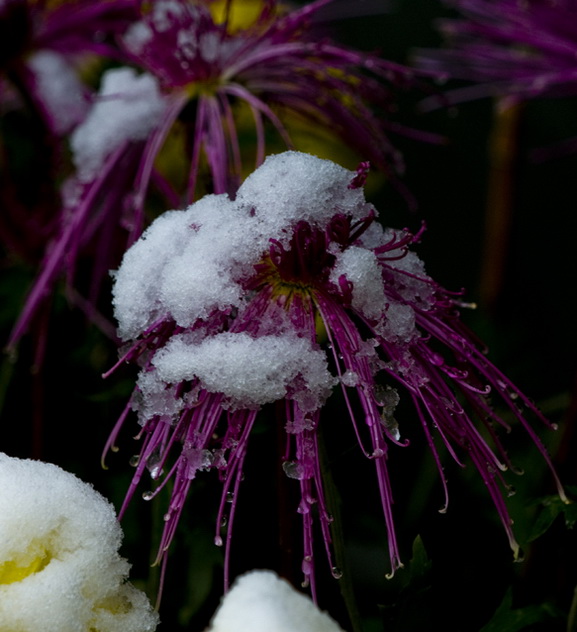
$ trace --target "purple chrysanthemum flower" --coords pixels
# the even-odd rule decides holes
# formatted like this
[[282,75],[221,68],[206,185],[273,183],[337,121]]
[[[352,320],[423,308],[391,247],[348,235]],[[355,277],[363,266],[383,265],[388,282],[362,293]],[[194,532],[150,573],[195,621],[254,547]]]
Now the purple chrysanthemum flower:
[[[289,149],[292,145],[281,110],[304,117],[333,131],[393,179],[402,171],[401,157],[388,140],[389,127],[401,131],[388,119],[395,105],[390,86],[410,85],[413,72],[369,54],[358,52],[318,37],[311,24],[314,14],[333,0],[319,0],[286,14],[277,0],[265,0],[259,17],[252,26],[232,32],[212,18],[209,1],[160,0],[140,3],[141,15],[119,39],[119,54],[145,73],[140,74],[129,68],[113,68],[104,74],[99,94],[85,121],[74,130],[71,140],[75,177],[64,185],[65,208],[58,237],[47,248],[44,264],[8,343],[14,347],[57,278],[66,270],[69,280],[74,278],[79,253],[94,244],[98,253],[88,289],[73,296],[96,319],[94,304],[107,270],[119,264],[109,243],[132,244],[145,226],[145,200],[151,186],[173,206],[187,205],[193,200],[202,174],[205,191],[234,193],[241,180],[242,173],[263,162],[269,123]],[[179,183],[158,168],[158,153],[175,138],[181,137],[187,174]],[[239,142],[237,113],[239,104],[252,114],[255,150],[247,169],[246,143]]]
[[[394,414],[400,396],[411,399],[447,492],[437,443],[443,444],[458,463],[465,456],[473,462],[488,490],[516,554],[518,550],[503,495],[509,489],[503,473],[510,465],[495,428],[509,426],[491,408],[489,393],[500,399],[524,427],[550,466],[550,458],[520,408],[547,422],[537,409],[488,359],[458,318],[461,301],[427,276],[422,262],[409,248],[420,236],[383,228],[375,220],[378,212],[365,201],[362,186],[367,167],[364,163],[356,174],[328,161],[294,151],[272,156],[242,184],[234,201],[225,194],[206,196],[184,211],[171,211],[159,217],[125,256],[115,277],[114,302],[120,337],[128,343],[119,362],[137,361],[141,368],[134,394],[110,439],[112,445],[131,407],[138,415],[143,443],[127,503],[147,471],[158,486],[144,496],[151,499],[171,480],[173,486],[158,558],[163,558],[172,539],[189,489],[199,472],[216,469],[223,484],[214,540],[222,545],[221,525],[224,517],[229,525],[226,535],[225,570],[229,561],[231,525],[238,499],[244,461],[256,416],[263,405],[279,401],[287,441],[281,464],[286,475],[300,484],[301,502],[294,510],[301,514],[303,529],[303,573],[314,594],[313,521],[317,515],[331,569],[332,563],[330,515],[325,496],[319,462],[318,431],[324,403],[334,390],[340,390],[362,453],[374,463],[385,518],[392,571],[401,566],[391,507],[393,494],[386,458],[391,445],[404,446],[413,430]],[[331,419],[331,432],[339,432],[340,419]]]
[[81,121],[88,106],[88,102],[73,65],[88,54],[118,59],[120,54],[113,41],[137,16],[135,0],[107,0],[101,3],[90,0],[74,0],[49,7],[46,2],[30,0],[3,0],[0,4],[0,103],[6,109],[14,100],[33,110],[34,114],[42,119],[50,133],[61,135],[69,131]]
[[[279,0],[263,0],[260,16],[250,27],[230,33],[226,23],[216,24],[209,10],[210,1],[190,3],[185,0],[161,1],[153,4],[143,3],[143,19],[134,25],[123,39],[125,48],[138,66],[144,68],[159,80],[162,90],[172,94],[177,103],[174,117],[192,100],[196,105],[195,111],[185,117],[186,122],[193,125],[191,140],[192,153],[186,202],[190,202],[196,188],[200,161],[204,152],[214,193],[234,192],[242,179],[242,149],[237,136],[234,107],[240,101],[248,106],[253,116],[256,138],[256,164],[261,164],[265,154],[265,121],[271,122],[289,147],[291,140],[275,107],[280,106],[330,128],[377,166],[393,175],[402,170],[401,159],[387,138],[388,119],[394,102],[388,85],[398,86],[409,81],[410,71],[395,64],[339,45],[319,35],[312,27],[315,14],[321,9],[330,5],[333,0],[317,0],[302,8],[287,12]],[[371,106],[381,107],[381,117],[377,116]]]
[[[81,78],[81,69],[97,57],[120,59],[121,55],[114,39],[138,16],[135,0],[76,0],[58,3],[29,0],[5,0],[0,3],[0,113],[3,117],[2,130],[11,132],[1,141],[3,169],[0,178],[0,239],[11,257],[17,256],[30,263],[42,262],[51,270],[53,254],[74,221],[67,208],[63,215],[58,186],[63,176],[63,166],[68,149],[64,137],[85,118],[90,106],[90,91]],[[32,307],[26,307],[11,339],[11,345],[16,343],[49,290],[44,272],[40,271],[38,284],[28,300]],[[61,251],[58,272],[67,264]],[[69,239],[67,256],[73,258]],[[19,127],[23,128],[15,142],[11,137],[18,134]],[[22,155],[29,161],[22,167]],[[25,185],[21,182],[25,173]]]
[[418,67],[453,78],[473,81],[476,85],[447,91],[441,98],[431,97],[428,101],[429,105],[450,104],[487,96],[511,96],[521,100],[539,97],[556,97],[577,94],[577,3],[573,0],[529,0],[523,3],[516,0],[445,0],[446,4],[457,9],[464,17],[439,20],[439,28],[446,38],[448,45],[445,49],[432,49],[419,52],[416,63]]

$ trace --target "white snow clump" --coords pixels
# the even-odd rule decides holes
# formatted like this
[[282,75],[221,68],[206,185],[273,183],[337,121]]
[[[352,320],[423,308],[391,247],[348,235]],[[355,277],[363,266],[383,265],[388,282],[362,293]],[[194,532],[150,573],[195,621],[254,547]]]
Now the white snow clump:
[[29,58],[28,63],[35,77],[35,88],[39,96],[39,101],[46,110],[55,133],[60,134],[68,133],[71,129],[82,121],[88,110],[88,101],[86,97],[86,90],[83,86],[74,68],[64,56],[53,51],[47,50],[40,50]]
[[128,141],[145,140],[149,134],[159,123],[166,108],[166,101],[160,92],[158,81],[152,75],[145,73],[138,75],[132,68],[119,68],[106,71],[103,76],[100,91],[94,104],[84,122],[76,128],[71,138],[71,146],[78,177],[82,181],[90,181],[97,175],[106,158]]
[[205,632],[343,632],[339,625],[327,614],[319,610],[307,596],[296,591],[293,587],[270,571],[251,571],[237,579],[230,591],[226,594],[214,616],[210,626]]
[[20,632],[153,632],[159,621],[146,596],[126,581],[130,564],[118,554],[122,533],[112,505],[89,485],[54,465],[37,461],[16,459],[0,453],[0,630]]
[[[179,326],[186,327],[216,310],[228,307],[241,307],[247,294],[240,283],[253,272],[252,268],[268,250],[272,238],[287,245],[296,224],[301,221],[324,228],[329,220],[339,212],[360,220],[367,216],[370,208],[365,201],[362,190],[347,188],[355,173],[329,161],[296,151],[289,151],[268,157],[264,163],[245,180],[233,202],[226,194],[206,196],[183,211],[170,211],[159,217],[126,253],[119,270],[115,272],[114,305],[121,338],[126,340],[135,338],[160,317],[171,316]],[[359,304],[369,304],[360,289],[357,293]],[[373,295],[375,288],[366,288]]]
[[310,341],[292,334],[262,336],[255,338],[245,333],[226,332],[205,338],[201,343],[192,343],[187,340],[186,334],[173,336],[166,346],[155,355],[153,362],[160,380],[169,383],[176,383],[198,377],[207,391],[223,393],[231,406],[249,409],[256,409],[265,404],[280,400],[286,396],[288,386],[299,376],[304,382],[298,390],[306,390],[308,397],[307,405],[300,401],[303,412],[320,407],[329,394],[333,379],[328,371],[326,357],[321,350],[312,348]]
[[345,250],[337,254],[337,262],[331,273],[331,280],[336,283],[341,275],[345,275],[348,281],[352,283],[352,306],[369,318],[374,319],[381,317],[386,303],[381,273],[376,255],[370,250],[356,246],[351,246]]

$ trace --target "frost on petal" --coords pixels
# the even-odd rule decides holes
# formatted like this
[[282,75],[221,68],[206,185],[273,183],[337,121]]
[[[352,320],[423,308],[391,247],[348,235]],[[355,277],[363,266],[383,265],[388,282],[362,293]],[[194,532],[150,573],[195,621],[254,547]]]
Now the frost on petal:
[[113,507],[89,485],[51,464],[13,458],[0,453],[0,596],[0,629],[22,632],[91,632],[149,632],[156,628],[158,620],[145,595],[126,582],[130,564],[117,554],[122,535]]
[[71,139],[74,163],[78,171],[79,178],[84,181],[89,181],[95,177],[107,157],[127,141],[145,140],[151,130],[157,126],[166,107],[165,99],[160,93],[157,80],[149,74],[138,75],[132,68],[120,68],[107,71],[103,76],[101,88],[96,101],[85,120],[74,132]]
[[34,74],[36,82],[35,88],[39,97],[49,116],[54,130],[58,134],[65,134],[82,121],[88,109],[88,102],[86,98],[85,91],[72,65],[61,55],[55,52],[47,50],[41,50],[31,56],[28,63]]
[[160,378],[157,371],[142,371],[138,378],[137,385],[138,389],[133,396],[131,404],[133,409],[138,412],[139,418],[143,423],[147,420],[157,416],[167,419],[172,419],[181,411],[183,404],[182,398],[176,396],[173,390],[167,388],[167,384]]
[[166,31],[172,28],[175,22],[177,22],[194,9],[189,9],[185,3],[173,0],[160,0],[151,5],[152,12],[151,17],[151,21],[157,31],[162,32]]
[[233,586],[222,601],[207,632],[296,632],[343,632],[339,625],[327,614],[319,610],[309,598],[298,592],[283,580],[270,571],[252,571],[238,578]]
[[185,380],[189,381],[196,377],[207,391],[224,394],[232,407],[251,409],[285,398],[289,389],[293,397],[309,410],[318,408],[330,393],[334,381],[328,370],[325,354],[321,350],[312,348],[310,341],[292,334],[263,336],[255,338],[245,333],[226,332],[206,338],[201,343],[189,342],[186,335],[174,336],[165,347],[155,354],[153,363],[157,370],[159,378],[167,383],[178,383]]

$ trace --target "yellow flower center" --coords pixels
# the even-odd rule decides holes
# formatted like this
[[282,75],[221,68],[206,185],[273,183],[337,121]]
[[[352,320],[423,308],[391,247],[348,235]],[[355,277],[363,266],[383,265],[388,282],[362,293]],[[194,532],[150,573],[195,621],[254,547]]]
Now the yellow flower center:
[[0,585],[6,585],[21,581],[29,576],[37,573],[41,571],[48,565],[51,560],[51,555],[40,543],[32,543],[28,550],[18,555],[14,559],[3,562],[0,566]]
[[[260,16],[264,6],[263,0],[243,0],[242,2],[232,0],[229,10],[227,28],[228,33],[233,34],[237,32],[251,27],[257,21]],[[216,24],[220,24],[224,23],[226,19],[226,14],[227,0],[217,0],[210,3],[208,8]]]

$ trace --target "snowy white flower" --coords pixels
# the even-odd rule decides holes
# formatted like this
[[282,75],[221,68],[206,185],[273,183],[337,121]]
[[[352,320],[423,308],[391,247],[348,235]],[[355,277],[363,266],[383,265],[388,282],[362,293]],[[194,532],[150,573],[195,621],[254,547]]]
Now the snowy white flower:
[[36,461],[13,458],[0,453],[0,630],[6,632],[150,632],[156,628],[158,618],[145,595],[126,581],[130,564],[118,554],[122,533],[112,505],[89,485],[54,465]]
[[289,584],[270,571],[253,571],[238,578],[223,600],[206,632],[341,632],[342,628],[327,614],[319,610],[308,596],[298,592]]

